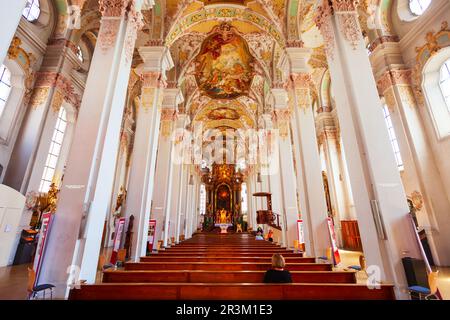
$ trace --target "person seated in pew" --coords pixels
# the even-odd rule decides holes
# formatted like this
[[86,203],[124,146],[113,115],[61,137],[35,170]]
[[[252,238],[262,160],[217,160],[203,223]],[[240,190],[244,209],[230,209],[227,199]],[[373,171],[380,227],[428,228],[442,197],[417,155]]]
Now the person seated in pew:
[[261,232],[257,232],[255,239],[256,240],[264,240],[264,238]]
[[280,254],[277,253],[272,256],[272,267],[271,269],[266,271],[263,282],[266,283],[292,283],[292,280],[290,272],[288,270],[284,270],[285,265],[285,261],[284,257]]
[[269,229],[269,231],[267,235],[267,240],[271,242],[273,242],[273,230],[271,229]]

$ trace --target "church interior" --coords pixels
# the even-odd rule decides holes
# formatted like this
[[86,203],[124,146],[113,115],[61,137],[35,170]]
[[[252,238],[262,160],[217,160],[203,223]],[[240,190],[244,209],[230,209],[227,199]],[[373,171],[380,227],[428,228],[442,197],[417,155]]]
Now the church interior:
[[[450,300],[450,2],[446,0],[16,0],[0,2],[0,299],[107,300],[410,300]],[[266,283],[265,272],[270,269],[288,271],[291,283]],[[284,264],[276,267],[274,258],[281,254]]]

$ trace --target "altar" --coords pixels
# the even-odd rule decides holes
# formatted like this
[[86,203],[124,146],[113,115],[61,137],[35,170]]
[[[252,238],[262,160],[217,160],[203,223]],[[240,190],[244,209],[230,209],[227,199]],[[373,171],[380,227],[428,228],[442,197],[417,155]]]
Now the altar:
[[221,228],[220,229],[220,233],[222,234],[226,234],[229,227],[233,227],[233,224],[231,223],[217,223],[213,226]]
[[205,184],[206,194],[206,220],[208,222],[204,230],[212,230],[212,228],[220,228],[220,233],[226,233],[229,226],[234,228],[241,214],[240,206],[241,198],[240,194],[243,177],[241,172],[234,167],[236,166],[229,164],[217,164],[213,163],[211,172],[209,168],[204,168],[202,180]]

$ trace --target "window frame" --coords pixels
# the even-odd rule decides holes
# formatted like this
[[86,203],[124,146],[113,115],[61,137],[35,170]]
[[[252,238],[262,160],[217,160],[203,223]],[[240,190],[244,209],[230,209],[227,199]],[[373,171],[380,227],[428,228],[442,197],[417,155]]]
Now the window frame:
[[440,84],[440,73],[441,67],[450,57],[450,46],[441,49],[431,57],[430,57],[421,70],[422,76],[421,86],[427,110],[433,124],[437,140],[439,141],[450,138],[450,115]]
[[7,107],[8,101],[11,95],[12,89],[12,84],[11,82],[12,74],[8,67],[6,65],[2,64],[0,66],[0,94],[2,90],[1,88],[3,87],[7,88],[5,92],[7,91],[7,92],[4,98],[0,96],[0,118],[2,117],[4,112]]
[[[429,0],[428,4],[424,7],[423,1],[428,1],[426,0],[408,0],[408,8],[411,14],[415,16],[415,17],[419,17],[423,15],[428,9],[430,6],[432,2],[432,0]],[[419,12],[415,12],[412,8],[412,4],[414,3],[416,4],[420,7],[421,11],[419,14]]]
[[[40,17],[41,13],[41,7],[40,0],[27,0],[26,6],[25,7],[22,12],[22,17],[26,20],[31,23],[34,23],[38,21]],[[30,13],[32,8],[37,8],[38,10],[37,16],[32,19],[30,19]],[[29,13],[25,14],[25,10],[27,10],[28,8],[28,12]]]
[[389,108],[385,102],[383,105],[383,116],[387,127],[389,138],[392,148],[396,162],[398,170],[400,171],[404,171],[404,162],[401,153],[397,135],[392,121],[391,112]]
[[199,198],[199,214],[201,215],[205,215],[206,213],[206,187],[204,183],[200,184]]
[[25,73],[21,66],[16,61],[6,58],[3,64],[6,68],[8,68],[11,74],[10,83],[11,81],[11,90],[10,92],[2,113],[0,117],[0,145],[9,145],[13,137],[15,132],[19,129],[18,122],[26,108],[22,103],[24,95],[26,90],[25,85]]
[[[49,187],[53,181],[55,174],[57,170],[59,161],[60,161],[64,143],[69,123],[68,114],[67,110],[62,106],[59,111],[55,125],[53,131],[51,140],[43,170],[39,184],[38,191],[43,193],[47,192]],[[50,161],[55,162],[51,167]],[[52,172],[49,178],[48,172]],[[59,140],[56,139],[61,136]],[[58,150],[57,152],[54,150]]]
[[[443,95],[446,106],[449,113],[450,115],[450,56],[441,66],[439,72],[439,87],[442,94]],[[447,90],[449,91],[445,93],[445,88],[444,90],[443,85],[444,82],[447,82],[448,86]],[[446,71],[446,79],[442,80],[442,75],[444,68]]]

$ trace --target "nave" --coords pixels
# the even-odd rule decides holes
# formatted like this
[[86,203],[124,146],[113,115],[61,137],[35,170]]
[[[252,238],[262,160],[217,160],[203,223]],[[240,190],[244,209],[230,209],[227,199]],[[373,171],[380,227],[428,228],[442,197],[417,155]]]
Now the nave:
[[[220,234],[214,233],[197,233],[192,238],[166,249],[141,258],[139,263],[127,262],[122,269],[103,271],[102,283],[82,285],[78,288],[72,289],[69,296],[70,300],[91,300],[95,299],[120,300],[220,300],[234,299],[239,300],[255,300],[340,299],[365,300],[380,299],[389,300],[395,298],[392,284],[382,284],[379,289],[371,289],[365,284],[357,284],[355,271],[334,271],[331,263],[320,261],[315,257],[306,257],[302,253],[287,249],[267,241],[255,240],[253,235],[249,233]],[[281,253],[286,261],[286,269],[290,271],[293,284],[263,284],[264,272],[271,268],[271,258],[273,253]]]

